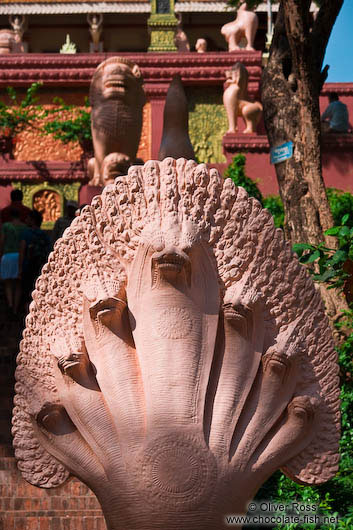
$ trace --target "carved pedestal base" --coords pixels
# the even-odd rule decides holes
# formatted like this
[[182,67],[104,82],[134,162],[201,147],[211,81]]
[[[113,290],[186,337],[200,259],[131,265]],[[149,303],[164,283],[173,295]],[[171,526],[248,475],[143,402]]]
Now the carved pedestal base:
[[99,42],[98,45],[92,42],[90,42],[90,48],[89,46],[90,53],[101,53],[104,51],[103,48],[103,42]]
[[223,152],[229,164],[231,162],[233,157],[238,153],[245,153],[249,152],[254,153],[269,153],[269,145],[268,140],[266,135],[249,134],[239,133],[228,133],[223,136],[222,144],[223,148]]
[[152,14],[148,20],[148,26],[151,38],[148,50],[150,52],[156,52],[177,51],[174,41],[174,39],[178,21],[173,14]]

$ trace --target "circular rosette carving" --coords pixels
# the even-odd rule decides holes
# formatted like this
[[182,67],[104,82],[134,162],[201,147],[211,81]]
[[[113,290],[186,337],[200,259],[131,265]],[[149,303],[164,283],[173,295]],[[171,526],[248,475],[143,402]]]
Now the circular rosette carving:
[[186,337],[192,329],[193,325],[192,317],[189,310],[187,308],[179,307],[171,307],[161,311],[160,313],[156,315],[155,331],[158,336],[177,340]]
[[142,450],[138,458],[138,466],[136,470],[136,476],[140,477],[139,483],[143,485],[144,494],[150,502],[163,507],[168,510],[181,510],[195,508],[202,503],[207,502],[211,497],[216,483],[217,471],[216,463],[212,454],[199,437],[187,434],[172,433],[167,435],[151,439]]

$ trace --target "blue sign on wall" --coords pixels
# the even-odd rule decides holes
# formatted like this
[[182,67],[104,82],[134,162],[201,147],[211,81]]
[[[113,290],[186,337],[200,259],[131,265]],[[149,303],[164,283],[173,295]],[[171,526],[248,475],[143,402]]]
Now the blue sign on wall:
[[291,158],[293,155],[293,143],[294,142],[290,141],[279,146],[271,148],[270,151],[270,160],[271,164],[277,164]]

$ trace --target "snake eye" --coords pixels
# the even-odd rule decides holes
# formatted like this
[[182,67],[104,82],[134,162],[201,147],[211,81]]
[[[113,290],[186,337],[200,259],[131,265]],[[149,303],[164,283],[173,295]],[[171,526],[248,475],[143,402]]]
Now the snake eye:
[[315,413],[315,403],[313,404],[308,396],[297,396],[289,403],[288,408],[288,414],[294,418],[298,422],[304,426],[312,423],[314,419]]
[[127,305],[126,302],[120,299],[111,297],[103,300],[100,300],[96,303],[90,307],[90,314],[91,318],[95,321],[98,327],[103,325],[113,331],[120,320],[122,312],[123,312]]
[[108,314],[113,312],[116,313],[122,312],[126,306],[126,302],[118,298],[111,297],[106,299],[100,300],[96,303],[90,307],[90,312],[91,318],[96,319],[96,317],[101,318]]
[[249,323],[251,323],[251,319],[252,313],[250,309],[240,304],[226,303],[223,307],[225,319],[244,336],[248,336],[249,329]]
[[114,297],[110,297],[99,301],[91,306],[89,310],[90,314],[95,330],[97,340],[101,339],[107,332],[107,330],[119,337],[130,345],[134,345],[132,337],[127,308],[127,301]]
[[291,361],[287,358],[279,354],[274,348],[270,348],[267,353],[263,357],[263,361],[264,371],[267,377],[271,377],[278,381],[283,381],[285,378],[291,367]]
[[37,415],[36,418],[38,424],[47,431],[53,434],[57,435],[61,435],[68,434],[74,432],[76,428],[67,413],[65,408],[59,404],[49,404],[45,404]]

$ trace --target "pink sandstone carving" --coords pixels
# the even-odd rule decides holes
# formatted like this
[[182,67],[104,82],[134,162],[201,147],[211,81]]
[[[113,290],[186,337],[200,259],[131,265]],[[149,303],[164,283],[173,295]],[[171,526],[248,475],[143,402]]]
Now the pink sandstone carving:
[[13,53],[16,44],[14,31],[9,29],[4,29],[0,30],[0,55],[5,54]]
[[87,21],[89,25],[89,32],[91,37],[90,50],[93,52],[103,52],[102,45],[101,40],[100,40],[103,28],[103,14],[93,14],[89,13],[87,16]]
[[102,165],[105,157],[111,153],[118,153],[123,157],[127,157],[130,161],[130,165],[135,162],[142,129],[142,112],[145,101],[145,97],[140,69],[137,65],[124,58],[118,57],[112,57],[100,64],[97,68],[92,78],[90,90],[90,101],[92,109],[92,135],[94,150],[94,158],[89,161],[88,168],[91,184],[96,186],[103,185]]
[[246,68],[241,62],[236,62],[230,71],[226,71],[226,77],[225,88],[223,96],[223,102],[226,110],[229,126],[227,133],[234,133],[238,130],[237,123],[238,117],[242,117],[246,126],[243,133],[256,133],[256,129],[262,115],[262,104],[256,101],[252,102],[247,99],[248,73]]
[[12,16],[11,14],[10,19],[10,23],[12,27],[14,35],[14,41],[12,51],[15,53],[23,53],[25,50],[25,45],[23,42],[23,35],[25,31],[26,21],[24,14],[23,16],[18,15]]
[[195,45],[195,49],[197,53],[203,53],[207,52],[207,43],[206,39],[202,38],[198,38]]
[[306,484],[319,484],[336,474],[338,463],[339,413],[338,367],[329,327],[318,291],[275,225],[270,213],[228,179],[224,181],[216,170],[190,160],[170,158],[130,167],[128,175],[119,177],[78,216],[56,244],[36,285],[18,360],[13,429],[15,452],[24,479],[44,489],[59,486],[73,473],[94,491],[102,506],[108,529],[217,530],[224,527],[224,514],[241,513],[265,479],[279,467],[294,480]]
[[258,26],[258,18],[256,14],[249,10],[246,2],[243,2],[240,6],[237,12],[237,15],[234,21],[226,24],[221,28],[221,32],[228,44],[228,49],[230,52],[243,49],[240,45],[245,39],[246,43],[245,48],[247,50],[254,51],[254,42],[256,33]]
[[175,34],[174,41],[176,47],[178,52],[189,52],[190,50],[190,46],[188,38],[184,30],[183,31],[182,17],[181,13],[177,13],[176,15],[178,20],[178,22]]

